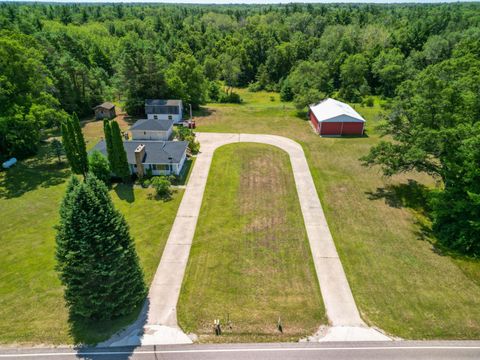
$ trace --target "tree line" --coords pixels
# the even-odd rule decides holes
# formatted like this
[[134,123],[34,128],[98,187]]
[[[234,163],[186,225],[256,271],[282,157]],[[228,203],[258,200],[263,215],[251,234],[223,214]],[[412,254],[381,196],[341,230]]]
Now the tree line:
[[55,5],[51,4],[23,4],[1,3],[0,8],[0,73],[0,151],[3,157],[11,156],[24,157],[35,153],[43,129],[57,125],[69,114],[76,113],[81,117],[89,115],[93,106],[105,99],[124,99],[127,111],[133,115],[143,112],[144,98],[180,98],[195,108],[208,101],[241,101],[230,89],[249,86],[252,91],[263,89],[281,91],[283,100],[293,100],[299,108],[322,97],[333,95],[357,103],[372,94],[392,98],[403,81],[413,78],[427,67],[449,59],[458,49],[466,48],[480,36],[479,4],[403,5],[357,5],[313,4],[208,6],[204,5],[88,4]]
[[378,5],[341,4],[235,5],[230,6],[137,4],[133,5],[91,5],[15,4],[1,3],[0,8],[0,150],[2,158],[9,156],[25,157],[35,153],[44,129],[60,125],[75,111],[81,117],[90,113],[93,106],[105,99],[125,101],[127,111],[132,114],[142,113],[145,98],[179,98],[196,108],[208,101],[240,101],[232,88],[248,86],[251,91],[266,90],[279,91],[283,101],[293,101],[299,109],[326,96],[332,96],[351,102],[371,102],[370,96],[379,96],[386,100],[388,114],[380,130],[394,140],[380,142],[363,160],[364,164],[381,166],[386,175],[413,170],[426,172],[440,179],[443,186],[430,201],[433,227],[440,241],[450,247],[476,256],[480,255],[479,123],[480,113],[480,4],[412,4]]

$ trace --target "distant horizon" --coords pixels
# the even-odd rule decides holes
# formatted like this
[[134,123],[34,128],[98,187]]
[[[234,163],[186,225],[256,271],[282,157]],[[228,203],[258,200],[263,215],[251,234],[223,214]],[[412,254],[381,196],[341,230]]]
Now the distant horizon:
[[76,0],[72,1],[64,0],[0,0],[0,3],[10,2],[27,3],[57,3],[70,4],[81,3],[102,4],[121,3],[168,4],[192,4],[215,5],[257,5],[266,4],[270,5],[296,3],[302,4],[338,4],[342,3],[363,4],[431,4],[435,3],[439,4],[444,3],[475,3],[480,1],[480,0],[336,0],[332,1],[328,0],[183,0],[179,1],[169,0],[164,0],[160,1],[156,0]]

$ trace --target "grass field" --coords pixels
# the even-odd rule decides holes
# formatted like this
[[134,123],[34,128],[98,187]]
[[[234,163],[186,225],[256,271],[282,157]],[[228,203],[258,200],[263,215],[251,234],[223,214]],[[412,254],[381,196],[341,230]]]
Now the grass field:
[[409,174],[388,179],[383,178],[377,169],[363,168],[358,160],[380,138],[375,129],[380,111],[378,100],[373,108],[354,106],[367,120],[367,137],[357,138],[321,138],[315,135],[305,119],[297,116],[294,107],[290,104],[281,103],[277,94],[263,92],[255,93],[239,90],[245,103],[239,105],[211,104],[196,116],[198,131],[262,133],[282,135],[294,139],[302,144],[338,250],[358,306],[365,321],[399,337],[419,339],[428,338],[469,339],[480,338],[480,262],[476,260],[447,256],[434,247],[422,209],[422,202],[416,198],[419,193],[434,185],[434,181],[429,177],[417,174]]
[[[116,330],[129,323],[137,314],[111,322],[97,322],[93,324],[72,324],[71,329],[68,319],[68,312],[64,307],[63,292],[54,269],[55,262],[54,257],[55,232],[54,226],[58,221],[58,207],[64,193],[66,182],[70,175],[65,163],[59,166],[54,158],[49,156],[44,145],[36,157],[23,161],[7,172],[0,172],[0,217],[2,221],[2,230],[0,234],[0,343],[41,344],[67,344],[75,342],[95,342],[106,338]],[[151,190],[143,189],[134,189],[130,186],[116,185],[110,192],[116,206],[125,216],[130,226],[131,233],[134,238],[147,283],[151,281],[159,261],[184,190],[178,190],[170,202],[155,201]],[[102,129],[98,122],[84,125],[84,130],[91,147],[92,139],[100,138]]]
[[[180,324],[184,330],[199,334],[201,341],[245,342],[250,341],[292,341],[313,333],[325,319],[324,310],[313,264],[288,156],[285,152],[267,145],[251,144],[236,144],[223,147],[216,151],[211,168],[179,303],[178,315]],[[232,323],[232,329],[224,325],[224,336],[216,339],[212,334],[213,320],[219,318],[224,324],[229,319]],[[279,316],[282,320],[284,333],[279,333],[276,328]]]

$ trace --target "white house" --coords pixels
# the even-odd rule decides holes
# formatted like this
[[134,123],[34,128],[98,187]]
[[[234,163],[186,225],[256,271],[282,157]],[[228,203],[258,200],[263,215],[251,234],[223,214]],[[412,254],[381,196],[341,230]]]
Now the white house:
[[[127,160],[132,174],[137,174],[140,176],[147,174],[151,171],[151,175],[168,175],[172,174],[179,175],[185,162],[187,155],[188,142],[184,141],[154,141],[132,140],[125,140],[123,145],[127,155]],[[102,140],[91,150],[100,152],[105,156],[107,156],[106,140]]]
[[176,123],[181,122],[183,117],[183,105],[182,100],[173,100],[151,99],[147,99],[145,102],[145,111],[148,119],[157,120],[172,120]]
[[150,140],[167,141],[172,137],[173,120],[161,120],[145,119],[143,120],[139,120],[133,124],[130,128],[131,135],[133,140]]
[[[139,120],[132,125],[130,129],[132,140],[126,140],[122,142],[126,153],[131,174],[136,174],[140,177],[147,175],[168,175],[172,174],[179,175],[181,172],[187,156],[188,142],[184,141],[169,141],[172,135],[172,132],[174,120],[163,120],[146,119]],[[91,150],[100,152],[107,157],[106,141],[102,140]]]

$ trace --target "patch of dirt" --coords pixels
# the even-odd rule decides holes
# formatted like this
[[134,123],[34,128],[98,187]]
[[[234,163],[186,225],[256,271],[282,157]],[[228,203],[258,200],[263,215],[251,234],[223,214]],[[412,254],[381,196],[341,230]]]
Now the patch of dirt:
[[248,219],[244,232],[245,237],[255,239],[257,243],[251,246],[258,246],[275,250],[277,246],[278,237],[282,234],[282,224],[286,224],[287,221],[285,211],[282,205],[281,201],[286,190],[286,186],[283,172],[279,165],[277,160],[271,154],[265,153],[260,153],[257,157],[245,156],[243,163],[240,181],[240,214]]

